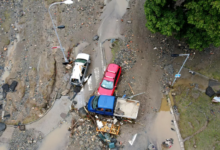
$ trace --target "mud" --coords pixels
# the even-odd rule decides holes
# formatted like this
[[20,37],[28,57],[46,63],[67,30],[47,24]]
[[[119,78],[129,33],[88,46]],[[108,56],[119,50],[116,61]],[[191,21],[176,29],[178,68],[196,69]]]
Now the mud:
[[164,96],[161,103],[160,111],[169,111],[170,109],[169,105],[167,101],[167,98]]
[[122,17],[125,13],[128,6],[128,1],[124,0],[119,0],[121,1],[116,0],[112,0],[112,1],[108,3],[104,9],[104,11],[100,18],[102,21],[100,26],[98,32],[100,36],[100,41],[101,43],[105,41],[107,39],[113,39],[122,38],[123,40],[123,36],[121,36],[120,31],[120,26],[119,22],[120,22]]
[[81,41],[78,43],[80,43],[75,49],[75,55],[76,57],[78,53],[82,53],[83,49],[85,49],[89,44],[90,43],[83,41],[85,42]]
[[0,150],[8,150],[8,147],[5,145],[0,145]]
[[38,150],[50,150],[48,149],[55,150],[60,150],[65,147],[66,147],[67,144],[69,140],[68,141],[69,137],[69,135],[68,137],[69,133],[68,129],[70,125],[71,124],[65,123],[61,125],[62,126],[58,128],[53,131],[47,136],[45,138],[42,143],[42,144]]
[[106,41],[103,45],[103,47],[105,51],[105,56],[104,54],[105,58],[103,58],[107,60],[106,61],[107,64],[111,63],[112,59],[112,55],[109,45],[110,47],[110,41]]
[[10,44],[8,47],[7,56],[5,63],[4,71],[2,75],[1,74],[0,83],[1,84],[5,83],[7,78],[10,74],[10,72],[12,68],[13,64],[12,59],[13,61],[13,54],[15,49],[16,49],[18,41],[19,43],[20,38],[19,34],[16,35],[17,40],[12,43],[14,44]]
[[161,145],[163,141],[167,139],[172,138],[174,139],[174,145],[169,149],[172,150],[181,150],[177,136],[176,132],[171,130],[171,128],[174,128],[174,126],[171,121],[173,119],[172,116],[169,111],[160,111],[157,115],[150,129],[149,133],[152,141],[157,141],[156,144],[157,148],[160,150],[162,149]]

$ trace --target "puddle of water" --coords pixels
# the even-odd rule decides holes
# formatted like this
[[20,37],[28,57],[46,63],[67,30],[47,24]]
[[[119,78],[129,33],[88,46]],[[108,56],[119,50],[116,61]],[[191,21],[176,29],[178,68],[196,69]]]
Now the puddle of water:
[[198,88],[203,91],[208,87],[209,80],[199,75],[197,75],[191,76],[193,75],[189,76],[186,78],[184,78],[178,79],[174,85],[174,87],[180,85],[186,85],[190,87],[193,87],[189,85],[191,84],[194,83],[196,83],[198,84]]
[[161,111],[170,111],[170,108],[168,103],[167,100],[166,96],[165,95],[162,99],[160,110]]
[[107,39],[112,39],[123,38],[120,34],[120,29],[119,22],[120,22],[122,17],[125,13],[128,5],[128,1],[124,0],[113,0],[107,4],[102,15],[101,16],[102,21],[100,26],[98,32],[100,36],[100,41],[102,42],[106,40]]
[[62,126],[58,128],[53,131],[48,135],[46,137],[43,142],[41,146],[38,150],[59,150],[66,149],[67,144],[69,140],[68,141],[69,137],[69,133],[68,129],[70,125],[71,124],[65,123],[61,125]]
[[5,145],[0,145],[0,150],[8,150],[8,147]]
[[161,145],[163,141],[167,139],[172,138],[174,139],[174,145],[168,150],[181,150],[181,149],[176,132],[171,130],[171,128],[174,128],[174,124],[173,126],[171,120],[173,120],[173,118],[169,111],[160,111],[157,115],[154,121],[154,122],[151,127],[149,133],[152,141],[157,141],[153,144],[157,145],[158,150],[159,149],[162,149]]

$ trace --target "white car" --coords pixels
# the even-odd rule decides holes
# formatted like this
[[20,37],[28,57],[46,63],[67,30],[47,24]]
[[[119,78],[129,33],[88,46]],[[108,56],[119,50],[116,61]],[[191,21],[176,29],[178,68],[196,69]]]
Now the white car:
[[85,77],[87,73],[89,64],[90,64],[90,56],[87,54],[83,53],[79,53],[76,58],[72,73],[70,80],[71,84],[76,86],[80,86],[82,87],[84,82],[86,82],[87,81],[89,77]]

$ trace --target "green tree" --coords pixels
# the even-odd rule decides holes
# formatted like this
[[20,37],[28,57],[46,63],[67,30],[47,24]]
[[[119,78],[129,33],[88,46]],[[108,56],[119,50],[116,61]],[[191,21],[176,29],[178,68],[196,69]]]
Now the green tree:
[[173,36],[177,38],[184,38],[189,45],[189,47],[193,49],[202,50],[207,47],[209,47],[211,43],[218,48],[220,45],[220,0],[186,0],[181,3],[180,1],[176,0],[146,0],[145,5],[145,11],[147,22],[146,26],[150,31],[154,33],[159,32],[164,35],[169,36]]

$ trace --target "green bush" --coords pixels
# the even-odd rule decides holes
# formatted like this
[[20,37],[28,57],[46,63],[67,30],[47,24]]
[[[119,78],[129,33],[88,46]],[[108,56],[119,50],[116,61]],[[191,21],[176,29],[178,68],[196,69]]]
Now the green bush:
[[145,11],[147,22],[146,26],[150,31],[154,33],[158,32],[164,35],[169,36],[173,36],[179,39],[185,39],[191,49],[203,50],[204,48],[208,47],[212,44],[217,47],[220,46],[220,1],[214,0],[186,0],[181,3],[174,0],[146,0],[145,5]]

